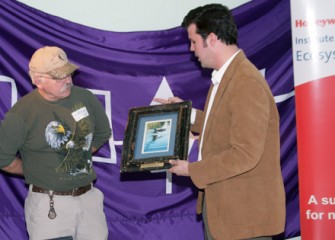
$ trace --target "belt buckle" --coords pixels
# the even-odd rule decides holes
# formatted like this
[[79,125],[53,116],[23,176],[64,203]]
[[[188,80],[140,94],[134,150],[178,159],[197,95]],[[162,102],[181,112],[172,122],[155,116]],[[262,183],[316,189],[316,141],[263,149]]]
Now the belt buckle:
[[77,196],[75,194],[77,189],[79,188],[75,188],[73,189],[72,190],[72,196]]

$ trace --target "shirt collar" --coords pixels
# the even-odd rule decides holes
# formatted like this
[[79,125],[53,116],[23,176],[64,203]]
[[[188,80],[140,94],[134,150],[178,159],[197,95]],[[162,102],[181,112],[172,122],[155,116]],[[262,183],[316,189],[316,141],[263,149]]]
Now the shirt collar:
[[211,79],[214,86],[218,85],[221,81],[224,74],[226,70],[232,61],[235,57],[241,50],[238,50],[237,52],[228,59],[229,60],[225,62],[219,70],[215,70],[212,72],[212,76]]

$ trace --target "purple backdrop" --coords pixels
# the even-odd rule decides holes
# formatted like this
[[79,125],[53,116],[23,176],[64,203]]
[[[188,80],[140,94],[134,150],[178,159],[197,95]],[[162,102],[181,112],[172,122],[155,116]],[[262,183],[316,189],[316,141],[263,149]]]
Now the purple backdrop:
[[[130,107],[149,106],[164,77],[174,95],[193,102],[194,107],[203,108],[210,81],[210,71],[202,69],[190,51],[186,32],[180,26],[170,30],[122,33],[98,30],[81,25],[44,13],[13,0],[0,0],[0,120],[11,106],[11,98],[17,94],[18,99],[33,89],[28,74],[28,62],[35,49],[45,45],[58,45],[66,51],[70,59],[81,67],[74,79],[75,84],[86,88],[111,91],[112,122],[114,141],[122,141]],[[119,174],[122,145],[116,145],[116,164],[99,162],[94,163],[98,178],[96,185],[105,193],[105,207],[110,233],[109,239],[131,240],[136,239],[157,240],[184,239],[203,240],[203,234],[201,218],[195,214],[196,190],[188,178],[173,176],[172,194],[166,194],[166,173],[145,173]],[[258,68],[263,71],[276,98],[281,118],[281,161],[287,196],[287,220],[285,233],[277,238],[282,239],[300,235],[299,214],[294,96],[285,98],[286,94],[294,92],[291,45],[290,0],[254,0],[233,10],[239,31],[239,45]],[[0,171],[0,239],[7,240],[28,239],[25,227],[23,206],[27,188],[22,178],[13,176]],[[195,142],[189,157],[191,161],[196,160],[197,142]],[[98,155],[109,158],[111,152],[106,145]]]

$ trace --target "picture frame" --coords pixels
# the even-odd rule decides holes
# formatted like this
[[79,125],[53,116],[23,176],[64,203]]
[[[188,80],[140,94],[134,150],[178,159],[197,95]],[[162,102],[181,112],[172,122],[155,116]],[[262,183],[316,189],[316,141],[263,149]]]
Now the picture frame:
[[170,159],[187,159],[190,127],[190,118],[192,105],[191,101],[183,101],[185,102],[132,108],[129,110],[128,121],[124,137],[122,152],[121,168],[121,172],[136,172],[169,169],[171,166],[168,161]]

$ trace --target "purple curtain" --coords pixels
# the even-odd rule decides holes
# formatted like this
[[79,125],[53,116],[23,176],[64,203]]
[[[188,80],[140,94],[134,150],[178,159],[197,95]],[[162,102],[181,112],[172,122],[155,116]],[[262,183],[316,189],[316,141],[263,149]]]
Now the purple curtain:
[[[121,33],[94,29],[47,14],[12,0],[0,0],[0,120],[11,106],[13,97],[19,98],[31,91],[33,87],[28,76],[28,62],[34,51],[41,46],[54,45],[61,47],[67,52],[69,59],[81,67],[74,77],[74,84],[87,88],[111,92],[112,126],[115,141],[122,141],[130,107],[149,106],[164,77],[174,95],[192,101],[194,107],[203,108],[210,81],[211,70],[202,69],[197,61],[189,51],[187,33],[181,27],[165,30]],[[172,182],[172,194],[166,194],[166,173],[138,173],[120,174],[120,164],[122,145],[116,145],[116,164],[95,162],[95,169],[98,175],[96,186],[105,193],[105,208],[109,229],[109,238],[126,240],[141,239],[151,240],[162,239],[203,239],[202,220],[195,213],[197,190],[188,178],[173,176]],[[294,92],[291,47],[290,0],[254,0],[233,10],[239,31],[239,45],[259,69],[263,70],[275,97]],[[285,233],[277,238],[282,239],[300,235],[297,169],[295,115],[294,96],[277,102],[281,118],[281,161],[287,196],[287,220]],[[28,239],[25,227],[23,204],[28,190],[22,178],[0,172],[0,239],[9,240]],[[197,141],[189,155],[190,161],[196,161]],[[110,149],[106,146],[97,154],[102,157],[110,155]]]

